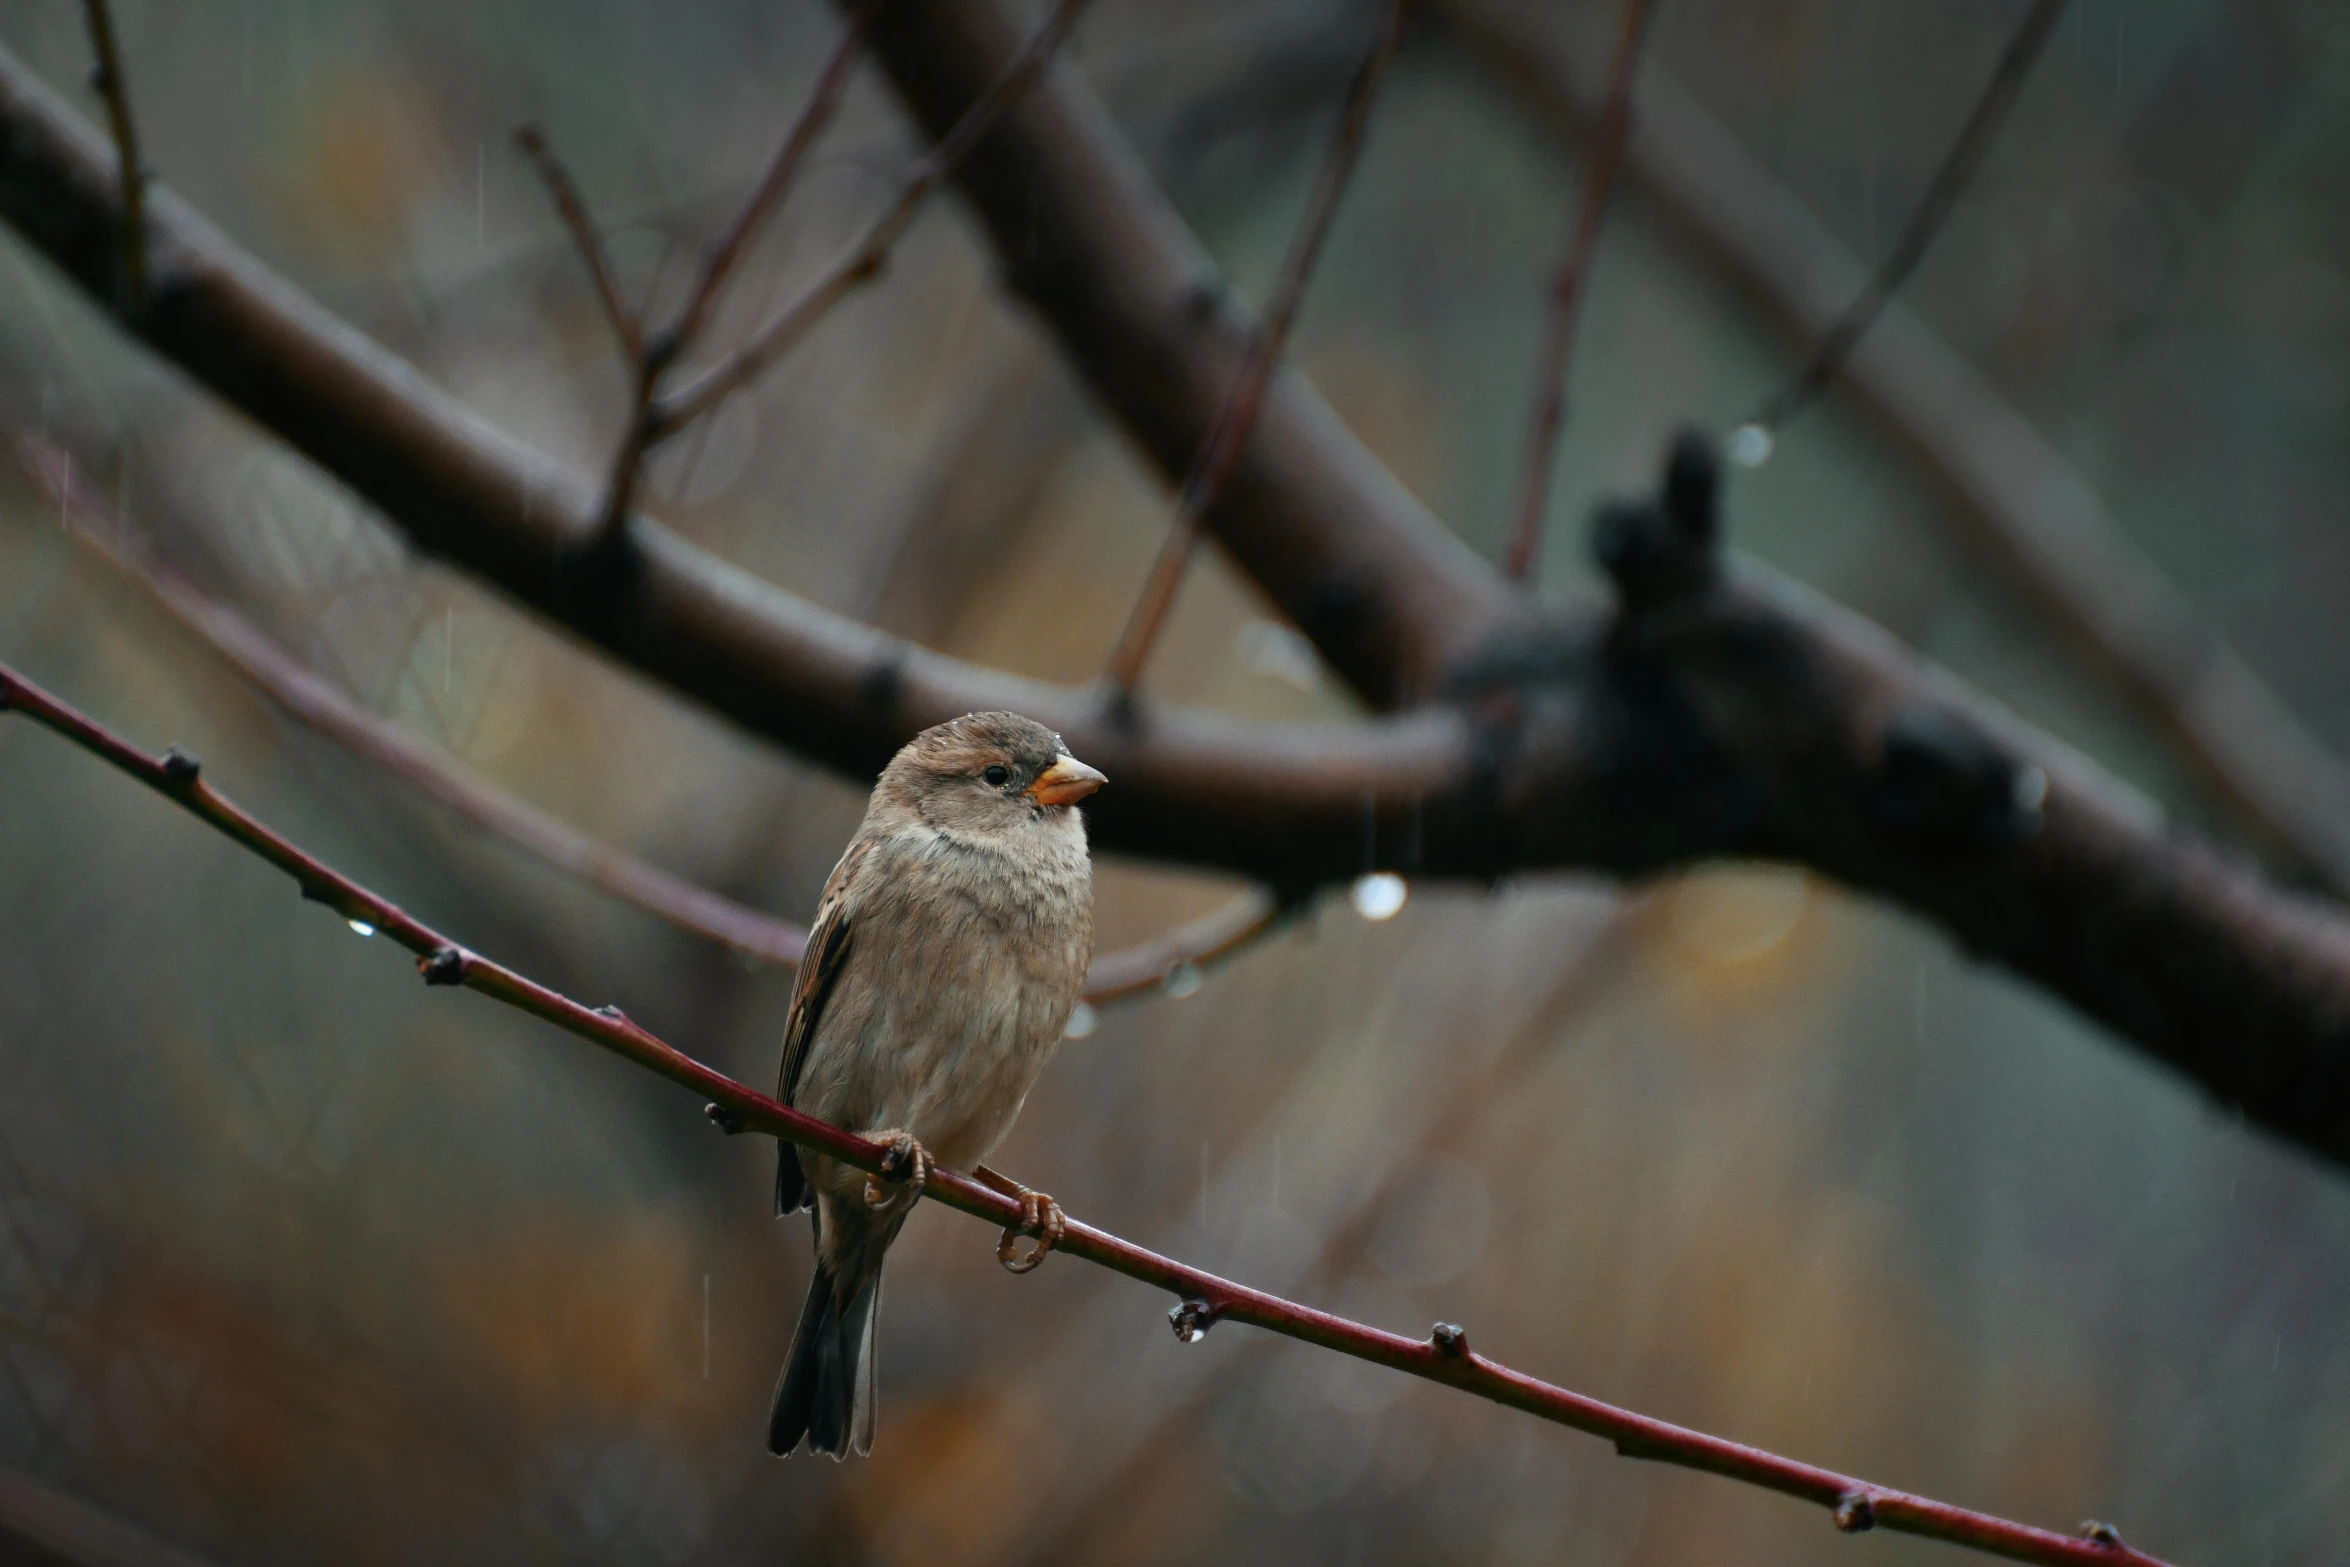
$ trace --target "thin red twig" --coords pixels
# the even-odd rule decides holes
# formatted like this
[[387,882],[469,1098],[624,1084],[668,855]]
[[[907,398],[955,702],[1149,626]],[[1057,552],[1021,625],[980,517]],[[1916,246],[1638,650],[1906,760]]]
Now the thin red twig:
[[574,181],[538,126],[529,123],[514,129],[513,140],[531,158],[573,240],[608,321],[631,364],[643,359],[642,328],[622,297],[604,240]]
[[1399,47],[1410,0],[1389,0],[1386,15],[1349,87],[1336,134],[1266,310],[1213,427],[1180,492],[1176,513],[1109,660],[1108,679],[1114,691],[1133,692],[1183,580],[1203,516],[1215,505],[1252,432],[1264,392],[1281,359],[1289,333],[1347,183],[1359,159],[1376,90]]
[[929,193],[953,174],[978,141],[1047,64],[1074,25],[1087,0],[1059,0],[1052,13],[937,145],[908,171],[891,206],[850,253],[760,329],[731,356],[675,393],[655,400],[644,416],[647,443],[662,440],[756,377],[798,341],[838,300],[881,275],[892,245],[911,222]]
[[1100,1006],[1164,992],[1183,970],[1204,968],[1234,955],[1276,930],[1295,908],[1269,893],[1249,890],[1194,920],[1138,943],[1096,958],[1088,971],[1085,1000]]
[[[1540,1381],[1473,1352],[1462,1329],[1440,1323],[1425,1341],[1373,1328],[1191,1268],[1072,1219],[1059,1250],[1174,1294],[1180,1302],[1169,1315],[1181,1337],[1195,1339],[1221,1320],[1235,1320],[1444,1385],[1610,1440],[1621,1454],[1715,1473],[1825,1507],[1846,1533],[1880,1527],[1944,1540],[2022,1561],[2079,1567],[2163,1567],[2100,1524],[2074,1538],[1901,1492],[1621,1409]],[[309,855],[230,802],[202,778],[200,762],[176,749],[152,758],[1,664],[0,709],[15,709],[163,795],[294,878],[304,897],[412,952],[427,984],[465,986],[558,1025],[708,1099],[712,1118],[729,1131],[759,1131],[879,1174],[885,1148],[806,1116],[743,1086],[673,1048],[610,1007],[595,1010],[473,952]],[[1020,1203],[963,1174],[942,1168],[932,1174],[923,1194],[997,1227],[1021,1229]]]
[[442,805],[467,822],[658,918],[760,961],[789,967],[800,961],[806,929],[729,900],[545,815],[369,712],[320,678],[242,616],[170,566],[124,522],[109,519],[80,485],[64,452],[31,435],[19,439],[19,456],[81,540],[145,591],[176,621],[203,640],[267,700],[294,719]]
[[[689,934],[715,942],[755,961],[791,968],[799,962],[807,939],[805,927],[729,899],[552,818],[368,711],[313,673],[243,616],[164,562],[126,518],[109,518],[78,480],[70,456],[40,436],[25,433],[16,443],[21,463],[82,541],[144,590],[176,621],[215,650],[246,682],[282,712],[434,800],[474,826]],[[1269,894],[1248,891],[1196,920],[1093,960],[1084,999],[1097,1007],[1158,994],[1184,967],[1202,968],[1237,953],[1275,928],[1288,910]]]
[[1906,280],[1981,165],[2063,9],[2066,0],[2036,0],[2004,50],[1991,77],[1893,249],[1801,369],[1761,403],[1746,423],[1773,433],[1829,385],[1882,310]]
[[1567,407],[1566,383],[1584,286],[1629,132],[1632,90],[1641,47],[1653,14],[1650,0],[1622,0],[1617,42],[1608,77],[1605,101],[1588,158],[1575,227],[1551,284],[1549,310],[1539,365],[1515,532],[1505,558],[1504,574],[1512,581],[1527,581],[1537,565],[1558,445]]
[[[1653,894],[1617,898],[1600,928],[1583,940],[1551,975],[1542,997],[1486,1061],[1446,1075],[1381,1125],[1380,1141],[1355,1167],[1356,1185],[1325,1219],[1312,1252],[1283,1259],[1297,1264],[1277,1288],[1324,1293],[1341,1286],[1380,1225],[1415,1187],[1430,1160],[1457,1146],[1538,1061],[1552,1059],[1563,1030],[1606,982],[1624,968],[1640,913],[1653,908],[1659,899]],[[1118,1507],[1134,1477],[1162,1463],[1158,1451],[1220,1402],[1224,1392],[1259,1375],[1270,1341],[1257,1341],[1193,1384],[1179,1404],[1162,1407],[1149,1427],[1133,1428],[1121,1454],[1100,1440],[1092,1444],[1074,1481],[1064,1476],[1056,1492],[1053,1531],[1029,1559],[1046,1562],[1077,1559],[1107,1510]],[[1285,1107],[1264,1114],[1261,1125],[1276,1126]]]
[[146,237],[144,214],[146,171],[141,158],[120,51],[107,0],[84,0],[86,17],[96,61],[91,82],[104,101],[117,154],[119,170],[122,281],[129,305],[144,305],[147,296]]

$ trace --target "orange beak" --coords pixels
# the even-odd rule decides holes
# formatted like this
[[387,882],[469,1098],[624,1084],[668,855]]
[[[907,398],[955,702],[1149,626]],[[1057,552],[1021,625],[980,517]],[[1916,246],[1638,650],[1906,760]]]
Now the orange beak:
[[1034,803],[1046,806],[1067,806],[1089,795],[1107,781],[1104,774],[1064,753],[1023,792]]

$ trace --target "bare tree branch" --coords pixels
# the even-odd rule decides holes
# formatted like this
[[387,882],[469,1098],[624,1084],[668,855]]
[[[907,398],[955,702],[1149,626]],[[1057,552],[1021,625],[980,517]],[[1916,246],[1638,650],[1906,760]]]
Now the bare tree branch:
[[2064,7],[2065,0],[2034,0],[1897,242],[1796,375],[1762,402],[1747,422],[1769,436],[1835,379],[1853,350],[1919,262],[1986,155]]
[[1574,230],[1552,281],[1523,472],[1516,528],[1505,556],[1504,575],[1520,583],[1532,577],[1538,560],[1556,456],[1567,407],[1567,379],[1582,294],[1629,128],[1632,90],[1642,43],[1653,15],[1650,0],[1621,0],[1617,41],[1597,130],[1592,140]]
[[[1415,1091],[1379,1115],[1380,1134],[1353,1164],[1355,1184],[1306,1212],[1292,1214],[1318,1236],[1311,1252],[1288,1251],[1259,1264],[1272,1274],[1261,1286],[1291,1297],[1327,1295],[1340,1287],[1400,1198],[1423,1188],[1431,1162],[1468,1142],[1536,1063],[1554,1058],[1560,1041],[1633,957],[1635,932],[1654,925],[1654,906],[1671,898],[1618,897],[1595,929],[1571,936],[1541,987],[1541,996],[1492,1053]],[[1259,1340],[1238,1349],[1207,1375],[1194,1380],[1180,1401],[1139,1422],[1125,1411],[1115,1428],[1086,1431],[1064,1448],[1048,1510],[1029,1501],[1047,1533],[1018,1559],[1043,1563],[1078,1559],[1105,1519],[1131,1504],[1133,1487],[1166,1463],[1166,1453],[1229,1393],[1261,1376],[1273,1343]],[[1259,1116],[1258,1147],[1243,1145],[1227,1157],[1227,1169],[1264,1154],[1262,1142],[1293,1122],[1288,1103]],[[1070,1321],[1045,1330],[1051,1341],[1083,1342],[1084,1326]],[[1319,1078],[1309,1090],[1292,1089],[1292,1099],[1318,1101]],[[1107,1317],[1108,1306],[1096,1303],[1089,1311]],[[1027,1498],[1007,1498],[1000,1506],[1017,1506]]]
[[[1045,318],[1077,369],[1172,482],[1190,471],[1259,332],[1072,66],[1049,69],[970,151],[957,182],[987,226],[1009,286]],[[1529,608],[1413,499],[1341,424],[1301,375],[1275,372],[1246,447],[1204,524],[1355,689],[1380,706],[1437,693],[1451,664]],[[875,30],[873,50],[917,121],[935,135],[952,126],[1019,46],[1019,32],[1000,4],[897,0]]]
[[[1466,730],[1457,715],[1433,712],[1368,725],[1257,725],[1186,710],[1156,713],[1149,734],[1111,734],[1095,694],[1016,678],[929,652],[823,610],[729,566],[639,516],[632,519],[620,551],[596,552],[598,496],[433,388],[411,368],[322,311],[159,188],[150,204],[155,299],[137,335],[381,509],[413,542],[739,723],[853,776],[870,777],[920,727],[982,707],[1015,708],[1064,730],[1117,771],[1123,804],[1097,817],[1110,844],[1145,853],[1158,811],[1172,808],[1192,849],[1164,855],[1247,871],[1298,817],[1323,816],[1333,825],[1336,876],[1357,869],[1362,799],[1430,796],[1466,763]],[[112,272],[111,161],[101,144],[13,59],[0,52],[0,215],[85,288],[103,289]]]
[[1025,91],[1050,61],[1073,26],[1087,0],[1057,0],[1054,10],[904,179],[892,204],[870,228],[858,246],[726,360],[673,394],[656,400],[644,419],[649,440],[664,438],[758,376],[801,338],[840,298],[880,276],[894,242],[913,219],[930,193],[957,170],[976,142]]
[[[1147,710],[1138,726],[1107,712],[1100,694],[1016,679],[894,641],[733,570],[641,518],[588,568],[595,499],[292,291],[159,189],[149,207],[157,261],[154,304],[130,325],[140,337],[373,502],[415,542],[721,714],[830,766],[867,778],[920,727],[979,708],[1013,708],[1058,728],[1116,781],[1090,815],[1101,848],[1236,870],[1290,895],[1380,866],[1413,874],[1478,878],[1564,865],[1638,876],[1713,855],[1792,858],[1919,910],[1972,948],[2047,986],[2256,1121],[2336,1161],[2350,1160],[2350,923],[2337,907],[2283,892],[2171,825],[2139,794],[1895,645],[1879,630],[1751,565],[1716,558],[1710,445],[1688,447],[1660,501],[1605,517],[1600,540],[1621,608],[1510,623],[1477,607],[1523,603],[1487,566],[1427,544],[1435,525],[1376,503],[1340,434],[1318,439],[1301,378],[1277,380],[1251,449],[1277,452],[1253,477],[1245,459],[1221,515],[1254,483],[1254,559],[1285,592],[1313,579],[1290,569],[1341,547],[1405,655],[1357,666],[1397,676],[1440,647],[1453,701],[1360,725],[1260,725],[1181,710]],[[0,55],[0,217],[93,293],[110,277],[110,164],[101,145],[14,62]],[[1071,138],[1111,134],[1065,70],[1014,105],[996,134],[1038,138],[1040,180],[1085,168],[1025,116],[1050,111]],[[906,1],[877,34],[877,50],[912,50],[889,30],[918,9],[956,34],[990,8]],[[1155,241],[1182,237],[1151,217],[1124,256],[1145,279],[1163,275]],[[1090,277],[1067,255],[1068,300],[1125,298],[1123,280]],[[1039,212],[1075,216],[1093,206],[1048,183],[1035,192]],[[1149,311],[1101,321],[1105,334],[1166,326]],[[1008,177],[982,142],[966,180]],[[1325,504],[1346,493],[1372,508],[1343,518]],[[984,61],[954,54],[950,69],[991,80]],[[1093,350],[1123,364],[1133,343]]]
[[120,200],[118,244],[120,249],[122,302],[133,308],[144,305],[147,295],[147,244],[144,214],[146,171],[141,157],[129,95],[129,88],[107,0],[83,0],[95,58],[91,81],[105,105],[116,149]]
[[1116,691],[1130,697],[1137,687],[1154,642],[1174,602],[1194,549],[1201,516],[1216,504],[1252,432],[1268,380],[1284,354],[1287,339],[1346,186],[1358,161],[1377,88],[1400,44],[1410,0],[1391,0],[1346,94],[1338,128],[1266,308],[1209,435],[1181,486],[1176,512],[1110,658],[1107,678]]
[[257,691],[283,712],[477,827],[657,918],[762,962],[795,967],[804,949],[806,929],[724,898],[547,816],[367,711],[321,679],[231,608],[170,567],[121,519],[109,519],[75,479],[67,454],[36,436],[24,435],[17,441],[20,458],[82,540],[150,595],[174,620],[205,642]]
[[656,347],[657,370],[685,352],[698,338],[710,312],[752,237],[787,195],[823,127],[829,122],[842,96],[863,43],[885,0],[858,0],[793,125],[749,197],[705,257],[701,274],[663,342]]
[[512,133],[517,146],[531,158],[569,234],[622,351],[632,364],[642,361],[644,351],[641,326],[624,301],[602,235],[568,171],[552,149],[540,126],[523,124]]
[[[279,710],[433,800],[480,829],[673,926],[757,961],[791,968],[801,961],[806,927],[743,905],[552,819],[361,707],[316,675],[231,608],[165,563],[124,518],[108,518],[76,479],[70,457],[40,436],[25,434],[17,442],[20,459],[82,541],[141,588],[178,623],[201,639]],[[1201,969],[1232,956],[1272,931],[1289,911],[1276,897],[1249,891],[1200,918],[1094,959],[1083,999],[1098,1006],[1151,996],[1184,968]]]
[[[2022,1561],[2074,1567],[2163,1567],[2155,1558],[2129,1548],[2104,1524],[2074,1538],[1883,1487],[1625,1410],[1551,1385],[1473,1352],[1462,1329],[1440,1322],[1427,1340],[1414,1340],[1322,1312],[1170,1260],[1072,1219],[1058,1249],[1168,1292],[1179,1300],[1169,1315],[1180,1338],[1195,1340],[1223,1320],[1239,1321],[1465,1392],[1606,1439],[1623,1455],[1709,1472],[1822,1506],[1845,1533],[1879,1528],[1934,1538]],[[414,955],[428,985],[462,985],[561,1027],[709,1100],[710,1117],[726,1130],[763,1132],[884,1177],[884,1148],[757,1094],[668,1045],[612,1008],[591,1009],[459,944],[296,847],[211,787],[195,758],[175,749],[152,758],[4,666],[0,666],[0,709],[20,712],[169,799],[295,880],[305,898],[329,907],[363,935],[381,934]],[[1010,1231],[1023,1227],[1020,1203],[971,1177],[944,1168],[932,1172],[922,1195]]]
[[[1848,365],[1841,383],[1950,493],[1960,534],[2150,722],[2213,798],[2265,848],[2341,895],[2350,895],[2350,773],[2301,724],[2123,532],[2076,470],[1969,366],[1896,303]],[[1801,342],[1819,342],[1866,283],[1864,271],[1779,182],[1667,77],[1650,75],[1626,171],[1685,233]],[[1599,95],[1581,90],[1550,11],[1505,0],[1444,0],[1441,11],[1535,110],[1571,134],[1583,134],[1599,113]]]
[[695,343],[726,282],[757,229],[783,200],[822,130],[835,112],[864,40],[883,0],[863,0],[855,7],[792,126],[763,175],[706,256],[701,273],[673,323],[647,343],[632,330],[624,340],[632,378],[630,407],[616,445],[598,521],[599,539],[617,541],[635,504],[642,468],[652,449],[676,429],[659,427],[654,411],[666,375]]
[[1138,998],[1159,992],[1184,971],[1204,969],[1245,949],[1278,928],[1296,909],[1272,894],[1244,891],[1218,908],[1160,936],[1096,959],[1088,971],[1086,1000],[1097,1005]]

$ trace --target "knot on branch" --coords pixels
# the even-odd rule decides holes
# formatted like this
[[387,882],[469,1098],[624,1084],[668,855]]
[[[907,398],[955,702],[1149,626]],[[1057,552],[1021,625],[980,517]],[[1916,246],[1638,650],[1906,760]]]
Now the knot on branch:
[[1458,1325],[1439,1321],[1433,1325],[1430,1337],[1430,1345],[1442,1358],[1465,1360],[1469,1354],[1468,1340],[1465,1328]]
[[642,548],[636,536],[633,515],[625,511],[601,518],[594,530],[565,549],[555,566],[555,597],[566,612],[603,634],[614,634],[632,615],[646,574]]
[[453,945],[443,945],[429,955],[418,959],[417,967],[427,986],[453,986],[461,984],[465,978],[467,965],[466,957],[462,950]]
[[1598,563],[1615,583],[1626,613],[1643,614],[1706,591],[1719,579],[1718,462],[1713,441],[1695,429],[1685,429],[1673,442],[1657,497],[1647,501],[1611,503],[1600,510],[1594,522],[1593,549]]
[[856,700],[860,706],[877,717],[887,718],[896,714],[905,688],[905,670],[902,656],[894,652],[878,659],[867,667],[857,681]]
[[1111,682],[1102,687],[1102,702],[1101,717],[1104,725],[1124,739],[1134,740],[1143,736],[1147,723],[1147,715],[1141,694],[1136,687]]
[[1832,1516],[1836,1528],[1845,1533],[1867,1532],[1875,1527],[1876,1519],[1873,1501],[1865,1492],[1853,1491],[1841,1495],[1835,1505]]
[[1184,1300],[1168,1311],[1168,1319],[1179,1342],[1188,1344],[1199,1341],[1224,1316],[1224,1308],[1206,1300],[1193,1298]]
[[176,790],[184,790],[192,786],[199,777],[202,763],[198,757],[177,747],[172,747],[160,758],[159,765],[162,778],[166,785]]
[[1913,706],[1897,712],[1884,726],[1881,755],[1873,782],[1876,807],[1886,824],[1932,854],[1952,854],[2011,848],[2031,840],[2041,828],[2048,779],[2041,768],[2012,758],[1979,730],[1942,710]]

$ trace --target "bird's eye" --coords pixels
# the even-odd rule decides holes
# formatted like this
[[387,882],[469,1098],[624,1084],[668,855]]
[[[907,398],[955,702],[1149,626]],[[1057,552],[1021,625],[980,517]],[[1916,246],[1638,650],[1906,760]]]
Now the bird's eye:
[[992,764],[985,768],[982,776],[989,785],[1000,787],[1008,781],[1010,775],[1007,768],[999,764]]

